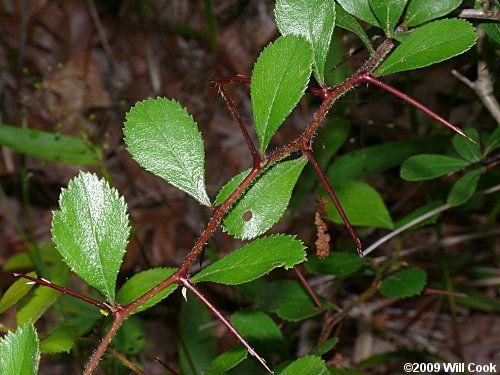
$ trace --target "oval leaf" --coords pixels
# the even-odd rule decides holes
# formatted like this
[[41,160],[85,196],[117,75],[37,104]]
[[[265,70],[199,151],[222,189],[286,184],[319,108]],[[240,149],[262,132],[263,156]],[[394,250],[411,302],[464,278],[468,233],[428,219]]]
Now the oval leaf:
[[469,163],[463,160],[452,157],[441,155],[426,155],[416,155],[409,158],[402,164],[400,174],[403,179],[409,181],[415,181],[432,179],[460,169],[468,165]]
[[425,25],[417,29],[406,39],[402,42],[380,67],[375,73],[375,76],[386,75],[402,71],[416,69],[440,62],[458,55],[468,50],[474,45],[477,38],[474,27],[467,21],[460,19],[443,19]]
[[164,98],[151,98],[135,105],[126,116],[124,131],[127,149],[136,161],[144,168],[162,178],[171,184],[190,195],[206,206],[210,206],[210,200],[206,192],[204,164],[204,147],[202,138],[197,126],[191,115],[178,102]]
[[[2,296],[0,300],[0,314],[15,304],[29,292],[34,284],[23,278],[19,278],[8,288]],[[34,278],[38,277],[34,271],[26,274]]]
[[240,346],[233,348],[226,351],[214,359],[211,363],[203,373],[203,375],[220,375],[224,374],[229,370],[235,367],[242,361],[247,358],[248,353],[246,349]]
[[296,374],[305,375],[328,375],[329,371],[324,362],[321,358],[316,356],[309,355],[298,359],[293,362],[289,365],[282,371],[276,374],[278,375],[298,375]]
[[475,162],[480,160],[482,156],[481,155],[479,141],[479,136],[477,130],[473,128],[467,128],[463,129],[464,133],[477,143],[474,143],[459,135],[458,134],[454,136],[452,141],[455,148],[458,154],[465,159],[471,162]]
[[265,152],[270,140],[276,131],[297,104],[303,95],[309,81],[312,62],[312,53],[311,44],[304,38],[292,35],[278,38],[275,42],[268,45],[259,56],[255,64],[251,80],[251,96],[255,125],[259,140],[261,153]]
[[[297,159],[279,163],[271,167],[250,186],[242,197],[233,207],[225,217],[223,223],[223,227],[225,231],[234,236],[241,239],[248,239],[253,238],[263,233],[273,226],[284,213],[289,203],[292,191],[303,168],[308,159],[302,157]],[[245,171],[235,177],[222,189],[218,196],[216,201],[223,201],[234,189],[238,185],[236,182],[241,182],[249,172]]]
[[64,325],[58,327],[51,331],[49,335],[45,339],[40,342],[40,352],[46,354],[50,354],[66,352],[68,353],[80,335],[78,329],[71,325]]
[[312,273],[329,275],[344,276],[354,273],[365,263],[365,260],[357,254],[340,252],[332,252],[329,256],[323,259],[320,259],[313,257],[306,263],[306,268]]
[[384,30],[386,35],[390,36],[395,27],[395,26],[402,14],[406,4],[407,0],[369,0],[369,4],[379,23]]
[[68,164],[85,165],[97,165],[100,163],[101,151],[98,147],[77,137],[12,126],[0,124],[0,145],[4,145],[20,153],[34,157],[54,162],[60,162]]
[[[175,272],[175,268],[154,268],[136,274],[124,283],[117,294],[116,299],[119,304],[123,306],[132,302],[163,281]],[[146,302],[134,311],[136,313],[147,309],[155,305],[173,292],[178,285],[174,284],[165,289]]]
[[411,0],[406,11],[404,22],[410,27],[416,26],[433,19],[446,15],[459,6],[462,2],[462,0],[441,0],[437,1],[421,0]]
[[336,26],[337,26],[352,32],[359,37],[368,50],[372,53],[374,52],[373,47],[369,38],[364,30],[357,20],[341,7],[336,7]]
[[[391,229],[395,226],[392,219],[379,193],[372,187],[364,182],[351,180],[346,181],[334,186],[334,190],[351,224],[357,226],[370,226]],[[338,212],[330,200],[328,201],[327,207],[329,219],[342,225],[343,221]]]
[[476,169],[467,172],[454,184],[448,196],[447,204],[451,206],[457,206],[466,203],[472,196],[476,190],[477,185],[481,174],[481,169]]
[[29,324],[17,329],[16,332],[10,332],[0,340],[0,374],[31,375],[37,375],[40,357],[38,338],[33,324]]
[[69,182],[67,189],[63,189],[59,199],[60,211],[55,211],[52,223],[52,231],[53,239],[57,249],[69,266],[86,282],[100,291],[110,303],[114,301],[116,280],[128,241],[129,231],[129,223],[126,204],[123,198],[118,193],[116,189],[110,187],[106,181],[90,173],[81,172],[78,176]]
[[396,273],[385,280],[382,283],[379,290],[384,296],[396,298],[404,298],[414,296],[421,293],[426,283],[427,275],[425,271],[419,268],[413,267]]
[[291,34],[304,36],[312,45],[313,55],[313,69],[317,80],[322,87],[325,84],[324,75],[324,69],[326,60],[335,23],[335,3],[330,0],[313,0],[306,2],[302,0],[279,0],[276,2],[275,15],[278,28],[283,36]]
[[370,6],[369,0],[337,0],[338,3],[348,12],[354,16],[372,25],[380,27],[380,24],[374,14]]
[[267,356],[271,353],[276,353],[283,356],[286,356],[288,352],[287,346],[281,331],[273,320],[263,312],[255,310],[238,310],[231,318],[231,322],[238,331],[258,353],[261,353]]
[[306,260],[305,248],[301,241],[295,240],[293,236],[283,235],[274,235],[256,240],[229,254],[207,267],[192,278],[192,282],[209,281],[232,285],[244,283],[255,279],[269,272],[275,268],[283,266],[287,269]]

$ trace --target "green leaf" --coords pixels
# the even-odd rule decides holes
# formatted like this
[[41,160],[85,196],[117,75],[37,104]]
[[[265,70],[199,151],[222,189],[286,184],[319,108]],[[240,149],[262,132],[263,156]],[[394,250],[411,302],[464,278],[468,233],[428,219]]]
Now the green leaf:
[[[123,306],[132,302],[160,283],[174,273],[176,269],[174,268],[153,268],[134,275],[123,284],[116,296],[116,301]],[[176,289],[178,285],[174,284],[165,289],[146,302],[138,308],[133,311],[136,313],[145,310],[155,305],[168,296]]]
[[320,356],[326,353],[335,347],[336,345],[339,341],[339,339],[335,337],[336,338],[331,338],[319,344],[313,348],[311,350],[309,354],[311,355]]
[[38,338],[34,327],[31,323],[17,329],[16,332],[10,332],[0,340],[0,374],[11,375],[37,375],[40,357]]
[[276,20],[278,28],[283,36],[290,34],[304,36],[311,43],[313,52],[313,67],[314,73],[318,82],[321,86],[325,86],[324,73],[324,68],[327,55],[329,50],[330,42],[335,24],[335,3],[330,0],[311,0],[307,2],[300,0],[277,0],[275,11]]
[[482,29],[486,32],[487,36],[497,43],[500,44],[500,25],[498,21],[489,21],[484,22],[480,22],[479,24]]
[[329,373],[324,361],[320,357],[309,355],[298,359],[293,362],[289,365],[282,371],[276,374],[279,375],[298,375],[296,374],[305,375],[328,375]]
[[500,147],[500,127],[496,127],[496,128],[489,136],[486,140],[486,141],[484,145],[484,154],[485,156],[490,153],[494,151]]
[[387,36],[390,36],[402,14],[406,4],[408,0],[369,0],[369,4],[371,8],[379,23],[384,30]]
[[[417,218],[422,216],[427,213],[443,205],[443,201],[435,201],[424,205],[424,206],[420,207],[411,213],[399,220],[395,224],[395,228],[399,228],[403,226]],[[439,213],[409,228],[408,230],[413,230],[426,225],[434,224],[437,220],[440,214]]]
[[214,359],[208,367],[203,373],[203,375],[223,375],[227,371],[233,368],[245,359],[247,358],[248,353],[246,349],[240,346],[236,347],[228,350],[223,353]]
[[396,166],[412,155],[437,149],[443,146],[443,137],[431,138],[411,141],[407,141],[386,143],[380,145],[365,147],[338,157],[327,171],[327,176],[331,181],[335,181],[364,178],[374,174],[379,173]]
[[464,133],[472,139],[478,143],[474,143],[457,134],[453,138],[453,144],[458,154],[465,159],[471,162],[475,162],[481,160],[481,155],[479,141],[479,136],[477,130],[473,128],[467,128],[463,129]]
[[[81,300],[68,295],[63,295],[58,301],[62,306],[66,315],[65,325],[70,325],[77,328],[79,336],[85,336],[102,318],[102,314],[99,308]],[[90,295],[90,297],[97,297],[94,295]]]
[[449,173],[460,169],[468,165],[469,163],[461,159],[442,155],[436,155],[424,154],[422,155],[416,155],[405,160],[401,167],[400,174],[402,179],[409,181],[429,180]]
[[[18,326],[22,326],[27,323],[35,323],[57,300],[61,296],[61,292],[45,286],[38,286],[28,298],[22,300],[16,314],[16,321]],[[60,263],[53,266],[51,270],[51,275],[55,275],[52,281],[56,285],[64,287],[68,283],[69,270],[64,263]]]
[[337,252],[331,252],[327,258],[319,259],[316,257],[312,257],[306,264],[306,268],[312,273],[329,275],[342,276],[346,276],[355,272],[365,264],[365,260],[357,254],[353,253]]
[[18,127],[2,124],[0,124],[0,144],[11,148],[20,153],[34,157],[54,162],[60,162],[68,164],[85,165],[96,165],[100,164],[101,150],[96,146],[79,138],[71,136]]
[[400,44],[375,73],[375,76],[386,75],[402,71],[415,69],[423,67],[449,59],[462,53],[468,50],[475,44],[477,37],[474,27],[467,21],[460,19],[444,19],[429,23],[417,29],[405,40]]
[[370,6],[369,0],[337,0],[337,4],[338,3],[348,12],[358,18],[374,26],[381,27],[372,10]]
[[255,300],[257,307],[271,313],[275,313],[281,318],[288,321],[297,321],[309,318],[320,313],[325,310],[317,308],[311,298],[304,289],[298,282],[291,280],[275,280],[277,281],[263,282],[262,287],[258,288],[255,295]]
[[142,167],[162,178],[171,184],[190,195],[204,205],[210,206],[210,200],[206,192],[204,164],[204,147],[202,138],[197,126],[191,115],[178,102],[164,98],[150,99],[135,104],[126,116],[126,121],[124,127],[125,141],[129,152]]
[[[288,206],[293,188],[307,160],[304,156],[298,159],[282,162],[274,165],[266,171],[251,185],[240,199],[234,204],[232,208],[223,220],[223,227],[225,231],[234,236],[241,239],[251,239],[263,233],[272,227],[281,217]],[[224,201],[244,178],[249,171],[245,171],[233,178],[221,191],[217,197],[216,202]]]
[[237,330],[259,354],[267,356],[271,353],[275,353],[285,357],[288,353],[287,345],[284,338],[280,330],[274,321],[267,315],[261,311],[253,310],[238,310],[231,318],[231,322]]
[[66,352],[70,351],[79,335],[78,329],[71,325],[65,325],[56,328],[50,332],[49,336],[40,342],[40,349],[41,353],[48,354],[52,354]]
[[361,26],[358,21],[342,8],[340,7],[336,7],[336,26],[337,26],[352,32],[357,35],[370,52],[373,54],[374,50],[370,40]]
[[264,153],[272,136],[297,104],[303,95],[309,81],[313,56],[311,45],[306,39],[291,35],[278,38],[275,42],[268,45],[259,56],[255,64],[251,81],[251,98],[255,124],[260,146],[260,152]]
[[[0,313],[5,311],[16,303],[30,291],[34,284],[29,281],[23,278],[19,278],[8,288],[2,296],[0,300]],[[31,272],[26,275],[36,278],[37,277],[36,272]]]
[[387,297],[402,298],[412,297],[421,293],[425,286],[427,277],[427,273],[419,268],[413,267],[396,273],[383,281],[379,289],[380,293]]
[[210,265],[192,278],[192,282],[209,281],[231,285],[235,285],[247,282],[255,279],[269,272],[275,268],[283,266],[286,270],[306,260],[305,248],[301,241],[295,240],[295,236],[283,235],[274,235],[258,239],[227,255],[223,258]]
[[411,0],[406,11],[404,22],[409,27],[413,27],[433,19],[446,15],[459,6],[462,2],[462,0],[441,0],[437,1],[421,0]]
[[447,204],[451,206],[457,206],[461,205],[465,203],[471,198],[475,191],[477,187],[478,182],[481,175],[482,171],[481,169],[474,169],[464,174],[459,180],[455,182],[448,196]]
[[[357,226],[370,226],[391,229],[395,226],[392,219],[379,193],[372,187],[368,184],[364,182],[352,180],[342,181],[338,184],[334,184],[333,188],[339,201],[342,206],[347,217],[352,225]],[[329,200],[326,207],[329,213],[327,218],[342,225],[343,221],[333,203]]]
[[100,291],[110,303],[114,302],[116,280],[127,244],[130,230],[126,205],[124,198],[120,197],[116,189],[110,187],[106,181],[90,173],[81,172],[78,176],[69,182],[67,189],[63,189],[59,199],[61,211],[55,211],[52,223],[52,235],[57,249],[61,254],[68,265],[86,282]]
[[178,347],[179,353],[180,373],[184,375],[198,375],[204,371],[216,357],[216,343],[213,324],[208,325],[214,320],[212,316],[203,303],[193,296],[189,295],[186,302],[182,306],[180,316],[179,326],[180,338]]

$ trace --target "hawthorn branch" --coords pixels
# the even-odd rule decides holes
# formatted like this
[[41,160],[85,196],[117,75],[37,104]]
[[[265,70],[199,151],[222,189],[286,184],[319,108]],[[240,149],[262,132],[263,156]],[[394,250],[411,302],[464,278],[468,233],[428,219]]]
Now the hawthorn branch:
[[38,279],[24,274],[18,273],[11,273],[16,277],[20,277],[29,280],[34,283],[51,288],[60,292],[71,296],[93,305],[108,313],[113,313],[112,309],[106,304],[100,302],[96,300],[63,287],[56,285],[51,282],[44,279]]
[[250,345],[241,335],[231,323],[221,314],[217,308],[212,305],[200,291],[196,289],[192,283],[186,278],[181,278],[180,280],[184,286],[192,292],[199,300],[203,302],[212,313],[217,317],[242,344],[246,348],[250,354],[256,358],[266,369],[270,374],[275,374],[268,366],[265,360],[261,357],[258,354]]
[[306,279],[297,266],[294,266],[293,268],[297,276],[304,287],[317,307],[321,310],[324,306],[323,305],[312,288],[309,284]]

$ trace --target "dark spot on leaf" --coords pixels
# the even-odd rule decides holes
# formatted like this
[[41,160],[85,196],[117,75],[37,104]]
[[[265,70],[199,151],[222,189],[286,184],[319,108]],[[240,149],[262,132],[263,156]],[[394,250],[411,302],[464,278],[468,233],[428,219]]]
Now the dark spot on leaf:
[[242,215],[242,219],[246,222],[247,222],[252,219],[253,214],[252,211],[248,210]]

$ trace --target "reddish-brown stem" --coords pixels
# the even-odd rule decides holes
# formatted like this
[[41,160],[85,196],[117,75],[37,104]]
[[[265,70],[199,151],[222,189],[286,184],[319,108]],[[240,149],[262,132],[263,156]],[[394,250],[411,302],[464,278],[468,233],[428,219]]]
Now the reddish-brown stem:
[[245,125],[242,120],[240,115],[234,104],[227,94],[225,90],[222,85],[218,82],[214,82],[219,92],[225,100],[227,105],[229,109],[233,114],[238,123],[238,124],[252,156],[254,165],[258,165],[262,162],[262,158],[258,152],[251,138]]
[[65,288],[52,283],[49,281],[43,279],[39,279],[31,277],[27,275],[19,273],[11,273],[16,277],[21,277],[43,286],[49,287],[60,292],[71,296],[79,299],[88,303],[96,306],[104,311],[109,312],[107,313],[112,313],[112,309],[107,305],[96,300]]
[[446,290],[439,290],[427,288],[424,291],[425,294],[432,294],[449,295],[459,297],[467,297],[467,295],[462,293],[448,291]]
[[160,359],[157,357],[155,357],[155,360],[168,371],[173,375],[179,375],[176,371],[165,363]]
[[243,77],[225,78],[217,78],[210,80],[210,82],[215,83],[220,83],[224,82],[231,83],[244,83],[248,84],[251,82],[251,78],[249,77],[245,77],[241,76]]
[[246,348],[250,354],[256,358],[264,367],[269,373],[274,374],[274,373],[267,365],[266,361],[261,357],[257,353],[241,335],[234,327],[206,298],[201,292],[197,290],[194,286],[189,280],[185,278],[181,278],[180,280],[184,286],[194,294],[198,299],[204,303],[207,307],[229,330],[242,344]]
[[376,78],[370,73],[362,73],[360,77],[360,81],[373,84],[387,91],[400,98],[419,109],[425,113],[432,118],[446,126],[460,135],[474,143],[477,143],[469,137],[459,128],[447,121],[425,106],[411,97],[395,88],[381,81]]
[[123,355],[111,347],[106,348],[114,355],[119,359],[128,367],[137,374],[142,375],[147,375],[145,372],[141,370],[138,366]]
[[330,197],[346,226],[350,234],[356,245],[357,250],[361,257],[363,256],[361,243],[359,239],[355,233],[347,217],[330,184],[327,179],[322,170],[316,161],[310,146],[302,148],[303,153],[308,157],[309,161],[313,167]]
[[309,284],[306,279],[297,266],[294,266],[293,268],[297,276],[304,287],[317,307],[321,309],[324,307],[317,296],[312,288]]

